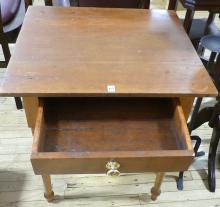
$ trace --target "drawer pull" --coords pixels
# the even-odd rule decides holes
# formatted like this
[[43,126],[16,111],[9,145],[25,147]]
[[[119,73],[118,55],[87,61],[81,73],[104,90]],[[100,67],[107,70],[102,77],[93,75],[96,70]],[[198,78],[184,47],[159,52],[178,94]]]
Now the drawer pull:
[[106,165],[107,171],[108,169],[107,174],[109,176],[120,176],[120,173],[118,169],[119,169],[120,165],[118,162],[114,161],[109,161]]

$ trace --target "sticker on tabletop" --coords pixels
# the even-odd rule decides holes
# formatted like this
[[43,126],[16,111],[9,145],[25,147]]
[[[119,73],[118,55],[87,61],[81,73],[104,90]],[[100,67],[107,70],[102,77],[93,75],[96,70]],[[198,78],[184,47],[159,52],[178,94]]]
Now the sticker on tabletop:
[[116,88],[115,85],[107,85],[107,92],[110,93],[115,93],[116,92]]

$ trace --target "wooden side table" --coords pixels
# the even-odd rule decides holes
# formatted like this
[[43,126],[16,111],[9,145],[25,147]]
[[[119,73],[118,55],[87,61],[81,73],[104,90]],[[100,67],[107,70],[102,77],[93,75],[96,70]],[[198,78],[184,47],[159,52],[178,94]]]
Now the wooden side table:
[[[219,13],[220,11],[220,2],[217,0],[210,0],[206,1],[202,0],[180,0],[181,4],[182,2],[183,7],[187,9],[186,14],[184,21],[184,27],[187,33],[190,33],[190,30],[193,22],[193,18],[195,13],[195,11],[208,11],[210,12],[208,17],[207,20],[206,25],[203,30],[204,30],[204,32],[201,36],[201,37],[207,33],[209,29],[208,26],[209,27],[213,21],[215,17],[215,13]],[[176,8],[177,0],[170,0],[169,3],[168,9],[170,10],[174,10]],[[218,32],[214,30],[216,30],[213,26],[210,30],[211,32],[215,33]],[[197,29],[198,31],[198,27],[197,25]],[[201,26],[202,25],[198,26],[201,27]]]
[[[216,153],[220,137],[220,123],[219,119],[220,111],[220,100],[219,95],[216,99],[216,103],[213,107],[208,106],[200,109],[202,98],[198,98],[195,105],[188,127],[190,132],[194,130],[199,127],[206,122],[208,122],[210,127],[214,129],[213,130],[209,148],[208,165],[208,179],[209,189],[211,192],[215,192],[216,185],[215,172],[215,161]],[[199,45],[198,53],[211,77],[213,79],[217,89],[220,91],[220,84],[219,80],[220,74],[220,47],[220,36],[207,35],[202,38]],[[211,51],[209,58],[204,56],[204,49]]]
[[34,132],[34,138],[31,159],[33,167],[35,173],[42,175],[45,187],[45,196],[50,202],[54,195],[51,184],[50,174],[76,173],[106,173],[110,176],[117,176],[121,173],[154,171],[158,173],[154,186],[151,191],[153,201],[160,193],[160,188],[165,172],[170,171],[182,171],[187,169],[193,160],[193,150],[185,119],[179,97],[192,97],[213,96],[217,95],[217,91],[186,34],[175,12],[157,10],[127,9],[30,7],[28,11],[16,47],[15,52],[9,64],[5,78],[0,88],[0,95],[5,96],[23,95],[28,124]]

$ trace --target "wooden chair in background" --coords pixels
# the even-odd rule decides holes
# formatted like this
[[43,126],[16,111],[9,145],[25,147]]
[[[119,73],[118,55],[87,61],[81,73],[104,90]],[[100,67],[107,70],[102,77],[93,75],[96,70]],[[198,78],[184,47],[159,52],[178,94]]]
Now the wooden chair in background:
[[112,0],[80,0],[76,0],[76,6],[83,7],[104,7],[121,8],[145,8],[145,9],[149,8],[150,2],[149,0],[116,0],[118,1]]
[[[214,21],[216,14],[220,12],[220,1],[216,0],[210,0],[206,1],[200,0],[179,0],[182,5],[186,10],[186,14],[184,19],[183,20],[183,24],[186,31],[189,35],[190,39],[191,39],[194,46],[197,49],[200,39],[205,35],[209,34],[216,35],[220,35],[220,31],[218,27],[214,24]],[[196,10],[197,11],[205,11],[209,12],[209,15],[205,18],[194,18]],[[169,3],[168,9],[170,10],[174,10],[176,9],[178,0],[170,0]]]
[[[216,104],[212,106],[201,107],[202,98],[197,98],[197,100],[189,124],[188,124],[190,132],[196,129],[208,121],[210,127],[214,129],[213,130],[209,148],[208,165],[208,183],[210,192],[215,192],[216,185],[215,172],[215,161],[216,153],[218,145],[220,138],[220,95],[216,99]],[[207,35],[201,38],[199,46],[198,53],[206,68],[208,72],[212,78],[219,93],[220,91],[220,36],[211,35]],[[208,50],[211,52],[209,57],[207,57],[207,53],[204,57],[204,50]]]
[[[28,2],[26,2],[23,0],[1,0],[0,3],[0,43],[2,47],[3,53],[5,59],[4,61],[0,61],[0,67],[3,68],[7,67],[8,64],[10,59],[11,55],[9,47],[9,43],[15,43],[21,27],[25,14],[25,6],[28,6]],[[15,97],[15,101],[16,103],[17,109],[22,109],[22,102],[20,97]]]
[[102,7],[119,8],[143,8],[148,9],[150,5],[150,0],[116,0],[118,1],[112,0],[45,0],[45,4],[49,6],[49,5],[60,6],[70,6],[89,7]]
[[[219,48],[220,32],[219,28],[214,24],[215,14],[220,12],[220,1],[216,0],[202,1],[204,0],[179,0],[183,6],[186,10],[186,14],[183,23],[185,30],[192,42],[195,48],[198,49],[198,53],[203,53],[205,48],[211,51],[211,55],[209,61],[205,63],[204,59],[203,62],[209,73],[213,79],[219,91],[219,78],[220,60],[220,56],[216,58],[217,54],[219,55],[220,50]],[[214,193],[215,189],[215,161],[216,151],[220,136],[219,116],[220,112],[220,108],[219,97],[217,97],[218,102],[215,107],[207,107],[202,110],[199,110],[203,98],[198,98],[195,105],[190,121],[188,125],[190,133],[204,123],[209,122],[210,127],[213,128],[213,132],[210,145],[208,163],[208,180],[209,190]],[[199,147],[201,142],[201,138],[197,136],[191,136],[191,140],[196,140],[196,143],[194,147],[195,155],[197,157],[205,155],[203,151],[198,152]],[[195,11],[206,11],[210,14],[206,18],[200,19],[194,18]],[[183,172],[180,172],[179,177],[177,180],[177,186],[179,190],[183,190]],[[170,10],[175,10],[178,0],[170,0],[168,8]],[[214,76],[209,69],[216,59],[219,61],[215,62],[215,72],[218,71],[218,76]],[[215,50],[217,46],[219,50]],[[209,35],[205,37],[203,36],[209,34]],[[199,48],[202,46],[202,49]]]

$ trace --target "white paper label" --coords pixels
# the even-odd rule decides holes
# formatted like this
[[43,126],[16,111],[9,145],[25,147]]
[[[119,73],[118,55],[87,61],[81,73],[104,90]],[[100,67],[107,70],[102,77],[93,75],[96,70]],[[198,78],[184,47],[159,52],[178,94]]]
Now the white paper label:
[[107,85],[107,89],[108,93],[115,93],[116,92],[116,88],[115,85]]

